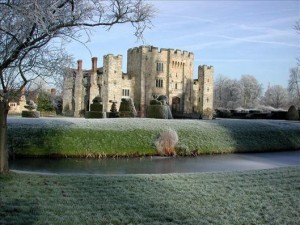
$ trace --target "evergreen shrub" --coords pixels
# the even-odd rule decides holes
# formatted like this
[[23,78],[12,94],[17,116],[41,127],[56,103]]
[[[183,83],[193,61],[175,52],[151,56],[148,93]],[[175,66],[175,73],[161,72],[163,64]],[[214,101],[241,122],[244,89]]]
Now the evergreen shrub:
[[95,111],[86,111],[85,114],[85,118],[89,119],[90,117],[90,119],[93,118],[103,118],[103,112]]
[[40,112],[38,111],[22,111],[22,117],[31,118],[39,118],[40,116]]
[[150,105],[147,110],[147,117],[149,118],[164,119],[168,119],[169,117],[169,110],[170,110],[168,105]]
[[296,109],[294,105],[290,106],[290,107],[288,111],[286,117],[287,120],[299,120],[299,113],[297,109]]
[[136,117],[137,113],[134,105],[132,99],[128,98],[122,98],[119,109],[119,117]]

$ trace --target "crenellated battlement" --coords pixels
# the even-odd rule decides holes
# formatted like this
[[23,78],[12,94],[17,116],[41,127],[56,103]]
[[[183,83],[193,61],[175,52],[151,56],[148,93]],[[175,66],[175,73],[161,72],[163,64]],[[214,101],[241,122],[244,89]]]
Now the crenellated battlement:
[[213,66],[201,65],[200,66],[199,64],[198,69],[208,70],[212,70],[215,68]]
[[190,57],[194,55],[193,52],[189,52],[184,50],[184,51],[177,49],[175,50],[171,48],[160,48],[152,46],[138,46],[140,47],[136,47],[128,49],[128,54],[137,54],[142,52],[143,53],[156,53],[158,54],[167,53],[179,55],[186,56],[186,57]]
[[116,60],[119,60],[123,58],[123,57],[124,56],[120,55],[107,54],[102,57],[105,59],[107,59],[112,58]]

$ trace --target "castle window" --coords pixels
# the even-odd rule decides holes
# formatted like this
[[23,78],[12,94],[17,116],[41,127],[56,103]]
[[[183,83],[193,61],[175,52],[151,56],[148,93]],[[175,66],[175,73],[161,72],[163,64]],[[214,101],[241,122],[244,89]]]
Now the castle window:
[[207,82],[209,82],[209,79],[207,79]]
[[207,86],[207,92],[209,92],[209,88]]
[[156,68],[157,72],[163,72],[163,63],[157,63],[157,67]]
[[209,102],[209,98],[207,98],[207,102]]
[[122,96],[125,97],[129,97],[129,89],[122,89]]
[[163,87],[163,80],[159,79],[156,79],[156,87],[161,88]]
[[175,85],[175,89],[177,89],[177,82]]

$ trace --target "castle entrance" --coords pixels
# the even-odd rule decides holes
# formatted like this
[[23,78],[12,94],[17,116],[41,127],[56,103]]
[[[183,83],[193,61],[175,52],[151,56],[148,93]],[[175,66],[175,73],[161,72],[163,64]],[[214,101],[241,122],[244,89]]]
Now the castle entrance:
[[172,100],[172,113],[176,113],[181,112],[180,105],[180,98],[178,97],[173,97]]

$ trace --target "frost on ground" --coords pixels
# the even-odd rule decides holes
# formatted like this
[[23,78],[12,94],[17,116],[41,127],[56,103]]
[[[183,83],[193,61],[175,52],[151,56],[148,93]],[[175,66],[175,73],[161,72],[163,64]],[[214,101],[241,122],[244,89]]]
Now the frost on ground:
[[158,154],[155,150],[155,141],[158,135],[164,131],[170,129],[174,130],[178,134],[179,144],[176,148],[180,150],[183,155],[190,155],[220,153],[245,152],[282,151],[287,150],[300,149],[300,122],[272,120],[246,120],[228,119],[204,120],[172,120],[141,118],[88,119],[80,118],[37,118],[39,119],[11,117],[8,120],[8,144],[11,151],[25,155],[49,155],[80,156],[104,154],[105,155],[132,155],[137,156]]
[[211,129],[219,127],[241,130],[249,129],[250,130],[256,130],[258,125],[262,129],[271,128],[300,130],[300,122],[295,122],[280,120],[249,120],[227,119],[218,119],[210,121],[204,120],[164,120],[160,119],[138,118],[93,119],[75,118],[66,117],[52,118],[51,117],[37,118],[8,117],[8,125],[14,127],[22,126],[23,127],[37,127],[60,128],[65,129],[80,128],[102,130],[102,129],[109,130],[128,130],[135,129],[158,130],[162,130],[170,127],[184,130],[197,129],[201,128],[206,129]]

